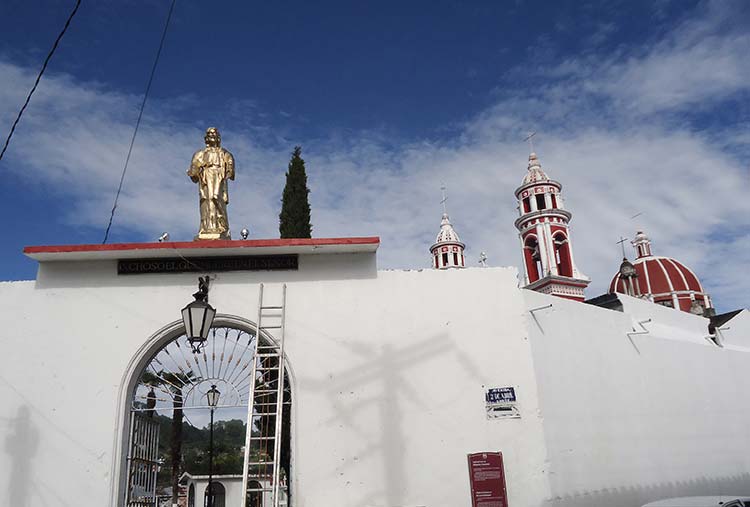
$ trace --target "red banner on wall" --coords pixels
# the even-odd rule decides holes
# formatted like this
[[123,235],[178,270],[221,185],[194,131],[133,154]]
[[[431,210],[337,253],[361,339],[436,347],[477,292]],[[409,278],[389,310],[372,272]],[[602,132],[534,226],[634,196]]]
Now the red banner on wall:
[[468,461],[472,500],[472,507],[508,507],[505,478],[503,464],[502,452],[485,452],[468,455]]

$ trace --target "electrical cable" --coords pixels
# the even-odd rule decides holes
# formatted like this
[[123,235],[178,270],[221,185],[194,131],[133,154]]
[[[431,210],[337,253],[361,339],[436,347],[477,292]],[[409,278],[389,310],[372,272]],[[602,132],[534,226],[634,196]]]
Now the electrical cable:
[[51,49],[46,58],[33,86],[30,91],[23,105],[19,111],[8,135],[3,148],[0,154],[0,159],[1,161],[8,147],[15,130],[23,114],[29,103],[32,96],[40,82],[42,76],[46,69],[48,64],[57,48],[59,43],[66,32],[81,3],[81,0],[77,0],[75,5],[68,18],[62,30],[57,37]]
[[172,15],[177,0],[172,0],[159,45],[146,88],[133,134],[129,147],[113,205],[111,213],[102,244],[106,244],[111,227],[126,173],[136,137],[141,121],[146,102],[149,94],[155,73],[158,64],[165,40]]

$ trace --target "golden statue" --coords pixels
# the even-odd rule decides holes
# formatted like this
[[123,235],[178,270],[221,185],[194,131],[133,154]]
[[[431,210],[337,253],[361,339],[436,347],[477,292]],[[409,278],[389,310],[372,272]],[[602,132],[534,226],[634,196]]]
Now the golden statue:
[[196,240],[219,239],[230,239],[227,211],[228,197],[228,185],[227,180],[235,178],[235,166],[233,154],[221,147],[221,138],[217,129],[212,127],[207,129],[204,139],[207,147],[195,153],[187,174],[193,182],[198,183],[200,199],[200,228],[199,233],[195,238]]

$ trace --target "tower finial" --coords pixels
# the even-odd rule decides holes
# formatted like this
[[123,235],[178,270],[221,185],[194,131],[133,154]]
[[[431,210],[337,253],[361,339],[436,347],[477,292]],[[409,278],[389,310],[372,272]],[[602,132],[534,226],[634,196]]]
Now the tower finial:
[[621,244],[622,249],[623,259],[627,258],[626,257],[625,249],[624,244],[628,239],[621,236],[620,237],[620,241],[616,242],[620,244]]
[[647,257],[652,256],[650,239],[648,237],[642,230],[639,229],[631,243],[636,249],[638,258]]
[[534,153],[533,138],[536,134],[536,131],[532,131],[534,132],[529,132],[527,136],[523,140],[529,143],[529,145],[530,153]]
[[441,183],[441,188],[442,198],[441,203],[443,207],[443,214],[447,214],[446,204],[447,200],[447,188],[445,183]]

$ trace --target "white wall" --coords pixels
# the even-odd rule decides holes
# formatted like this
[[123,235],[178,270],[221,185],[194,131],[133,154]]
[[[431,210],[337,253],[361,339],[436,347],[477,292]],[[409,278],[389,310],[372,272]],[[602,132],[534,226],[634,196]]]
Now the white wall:
[[[552,492],[547,505],[633,507],[655,499],[673,496],[718,494],[748,494],[750,490],[750,405],[746,402],[750,386],[749,353],[719,348],[706,340],[708,320],[622,295],[625,313],[585,305],[524,291],[529,309],[552,303],[553,307],[535,312],[529,326],[549,463],[546,471]],[[642,330],[637,322],[649,319],[647,334],[626,336],[629,331]]]
[[[470,502],[466,453],[503,450],[512,505],[535,505],[546,493],[542,465],[544,451],[529,350],[524,330],[523,301],[513,269],[469,269],[461,271],[375,272],[374,254],[312,256],[297,273],[220,273],[212,283],[210,301],[221,312],[255,320],[258,281],[271,282],[271,292],[288,279],[287,352],[295,384],[293,446],[295,507],[407,506],[454,507]],[[0,362],[0,420],[6,451],[0,455],[0,495],[23,499],[25,507],[55,505],[108,506],[119,477],[112,476],[119,443],[116,430],[125,418],[119,392],[129,363],[154,333],[176,319],[195,288],[196,275],[115,276],[112,262],[92,263],[46,263],[37,282],[0,283],[0,337],[4,353]],[[484,386],[518,386],[523,419],[487,421],[484,410]]]
[[718,328],[716,333],[719,343],[723,346],[730,349],[747,351],[750,352],[750,311],[743,309],[740,313],[736,315],[730,320]]
[[[516,286],[516,272],[510,269],[472,269],[461,271],[380,272],[377,280],[356,282],[324,282],[301,290],[290,285],[288,351],[297,382],[296,431],[298,498],[300,507],[329,506],[457,506],[470,504],[466,454],[473,452],[502,450],[505,455],[509,494],[513,505],[535,505],[545,489],[542,473],[543,447],[528,346],[523,327],[523,302]],[[523,419],[488,421],[485,415],[483,386],[518,386]]]
[[[219,273],[212,282],[210,300],[219,312],[255,320],[259,282],[266,282],[272,297],[288,281],[287,350],[294,386],[293,425],[293,507],[460,507],[470,505],[467,453],[503,451],[511,507],[604,505],[634,507],[641,501],[680,492],[710,493],[720,487],[748,495],[750,469],[747,352],[716,347],[705,340],[705,319],[622,296],[627,314],[517,289],[515,269],[495,268],[440,271],[376,271],[374,254],[335,255],[301,257],[299,272]],[[114,262],[45,263],[36,282],[0,283],[0,443],[0,505],[99,507],[109,505],[120,478],[112,474],[120,452],[117,431],[126,415],[121,389],[130,363],[162,327],[174,322],[196,288],[196,274],[116,276]],[[487,420],[484,405],[484,387],[516,386],[521,419]],[[650,319],[648,335],[625,336],[637,321]],[[550,308],[529,314],[528,309],[551,304]]]

